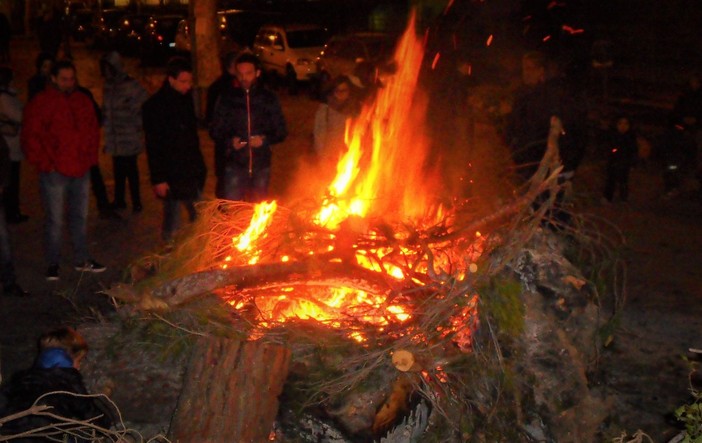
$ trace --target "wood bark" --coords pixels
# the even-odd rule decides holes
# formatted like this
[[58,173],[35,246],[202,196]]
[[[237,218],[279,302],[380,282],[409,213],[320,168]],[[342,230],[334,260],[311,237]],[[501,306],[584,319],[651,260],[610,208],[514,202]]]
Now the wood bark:
[[343,263],[337,263],[305,261],[297,262],[261,264],[250,266],[234,267],[223,270],[212,270],[188,275],[170,282],[154,290],[152,294],[170,305],[177,305],[185,302],[197,296],[208,293],[218,288],[233,286],[239,289],[250,287],[257,287],[262,288],[279,286],[283,284],[289,285],[302,284],[312,285],[320,281],[327,281],[336,279],[343,280],[346,284],[372,293],[381,294],[394,289],[398,289],[401,284],[388,278],[383,274],[366,269],[359,266]]
[[280,345],[258,341],[248,342],[223,338],[201,338],[197,342],[189,363],[182,392],[171,425],[169,438],[174,442],[186,443],[205,442],[246,442],[258,443],[267,441],[279,407],[278,399],[288,374],[291,355],[290,350]]

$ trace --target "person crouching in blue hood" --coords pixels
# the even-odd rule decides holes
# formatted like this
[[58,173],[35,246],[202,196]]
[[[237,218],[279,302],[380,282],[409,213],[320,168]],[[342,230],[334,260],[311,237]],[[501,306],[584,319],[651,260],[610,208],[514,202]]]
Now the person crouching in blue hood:
[[[16,373],[8,382],[0,387],[0,418],[31,409],[33,404],[51,406],[50,414],[73,420],[89,420],[93,424],[106,429],[110,428],[113,422],[114,413],[104,400],[98,397],[75,396],[70,394],[88,395],[88,393],[79,370],[81,361],[88,351],[87,343],[80,334],[70,327],[62,327],[41,336],[38,342],[38,354],[32,367]],[[48,430],[54,435],[59,428],[54,426],[62,422],[61,418],[55,418],[42,413],[23,415],[3,425],[0,429],[0,435],[14,435],[44,428],[44,433],[39,432],[26,441],[47,441],[43,438]],[[86,431],[84,439],[74,436],[82,434],[73,431],[66,436],[70,442],[89,441],[89,435]]]

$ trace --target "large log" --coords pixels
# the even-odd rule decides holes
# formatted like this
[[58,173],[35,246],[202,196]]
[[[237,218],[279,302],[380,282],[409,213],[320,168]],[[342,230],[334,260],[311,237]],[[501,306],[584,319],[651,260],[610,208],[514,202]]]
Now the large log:
[[340,279],[345,281],[347,286],[352,286],[371,293],[380,294],[386,293],[393,289],[397,290],[401,289],[401,284],[383,274],[363,268],[357,265],[315,261],[308,261],[280,263],[260,264],[248,266],[232,267],[227,269],[216,269],[190,274],[167,283],[153,290],[152,295],[172,306],[187,302],[194,297],[207,293],[221,287],[231,286],[240,290],[249,287],[256,287],[260,289],[277,286],[301,284],[314,285],[314,281]]
[[169,438],[174,442],[186,443],[215,442],[248,442],[259,443],[267,440],[279,407],[278,397],[281,392],[288,373],[291,353],[289,349],[279,345],[259,341],[248,342],[223,338],[201,338],[197,342],[188,367],[183,388],[171,425]]

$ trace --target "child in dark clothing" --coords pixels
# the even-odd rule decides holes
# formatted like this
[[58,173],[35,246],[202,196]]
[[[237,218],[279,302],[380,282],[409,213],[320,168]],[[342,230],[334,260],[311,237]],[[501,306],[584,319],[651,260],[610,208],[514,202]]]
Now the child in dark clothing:
[[[39,353],[32,368],[16,373],[9,382],[0,388],[0,417],[6,416],[28,410],[35,403],[53,407],[46,412],[70,419],[91,421],[92,424],[108,429],[113,423],[111,410],[101,399],[94,397],[85,397],[88,393],[79,370],[81,360],[86,355],[88,347],[84,339],[71,327],[63,327],[42,336],[39,341]],[[49,441],[42,437],[49,433],[61,435],[60,429],[69,430],[64,426],[60,428],[54,427],[62,421],[41,413],[20,417],[4,424],[0,430],[0,435],[14,435],[44,427],[40,434],[20,441]],[[91,441],[88,432],[82,432],[74,427],[69,433],[63,435],[71,442]],[[49,394],[38,400],[43,395],[57,391],[63,391],[83,395],[79,396],[67,394]],[[77,434],[85,438],[76,437]]]
[[620,199],[625,203],[628,199],[628,185],[630,169],[634,166],[637,158],[637,145],[636,138],[631,128],[631,123],[628,117],[624,116],[619,116],[615,121],[615,125],[614,129],[610,130],[605,139],[605,147],[607,150],[607,159],[606,180],[604,193],[604,197],[608,202],[612,202],[615,192],[618,187]]

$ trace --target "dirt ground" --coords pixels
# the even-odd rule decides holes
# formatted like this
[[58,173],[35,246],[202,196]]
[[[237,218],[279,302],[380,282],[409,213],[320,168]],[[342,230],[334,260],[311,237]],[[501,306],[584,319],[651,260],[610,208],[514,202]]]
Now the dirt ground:
[[[594,220],[606,221],[617,227],[625,241],[618,250],[626,265],[627,286],[626,305],[612,344],[602,353],[594,383],[601,384],[614,400],[616,413],[607,432],[644,430],[657,442],[667,441],[679,431],[666,419],[666,415],[688,400],[688,366],[683,359],[691,347],[702,347],[702,273],[698,270],[702,259],[702,200],[691,191],[671,200],[663,199],[660,172],[654,163],[633,171],[629,204],[600,205],[599,200],[602,183],[601,164],[591,162],[583,166],[575,182],[578,210]],[[150,191],[145,159],[142,155],[140,164],[144,212],[135,215],[124,211],[122,221],[99,220],[92,200],[89,222],[89,237],[93,257],[110,268],[103,274],[81,275],[70,268],[70,252],[67,247],[59,282],[45,282],[42,240],[42,216],[36,176],[28,165],[23,165],[22,207],[31,218],[27,223],[10,226],[19,281],[33,296],[25,299],[0,297],[0,369],[3,376],[30,365],[34,355],[34,341],[41,332],[61,324],[77,324],[110,311],[109,300],[98,291],[122,279],[124,270],[130,262],[158,249],[161,207]],[[308,148],[316,103],[304,95],[292,97],[280,94],[291,136],[275,152],[272,188],[275,195],[283,194],[297,164]],[[23,89],[33,71],[37,45],[30,38],[13,41],[12,54],[17,87]],[[101,100],[97,53],[76,46],[74,52],[80,81]],[[153,91],[159,84],[163,74],[157,69],[145,71],[129,60],[129,69]],[[110,158],[102,154],[101,165],[109,193],[113,187]],[[201,135],[205,157],[212,171],[212,145],[205,131]],[[213,197],[214,179],[210,173],[204,197]]]

